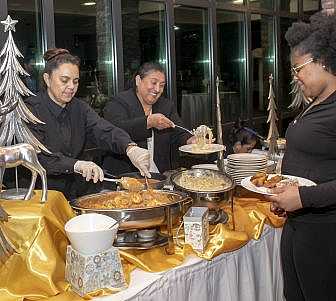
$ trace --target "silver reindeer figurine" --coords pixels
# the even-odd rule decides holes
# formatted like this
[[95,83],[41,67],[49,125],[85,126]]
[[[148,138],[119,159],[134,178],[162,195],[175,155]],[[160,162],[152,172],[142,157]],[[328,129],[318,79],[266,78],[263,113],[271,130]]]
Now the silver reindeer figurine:
[[16,166],[22,165],[27,168],[32,172],[32,178],[30,186],[28,191],[24,199],[27,200],[31,199],[37,178],[37,174],[39,174],[42,180],[42,192],[41,203],[44,203],[47,199],[47,181],[46,172],[38,160],[36,151],[32,145],[25,143],[13,145],[12,146],[0,147],[0,187],[1,187],[5,170],[7,168],[18,167]]

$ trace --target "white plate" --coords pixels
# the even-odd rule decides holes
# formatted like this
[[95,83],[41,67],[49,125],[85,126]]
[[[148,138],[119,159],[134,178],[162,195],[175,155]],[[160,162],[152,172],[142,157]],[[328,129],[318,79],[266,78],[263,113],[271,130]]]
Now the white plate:
[[238,162],[245,161],[243,162],[249,161],[247,162],[254,161],[262,161],[267,160],[267,157],[264,155],[248,153],[242,153],[238,154],[232,154],[227,156],[228,161],[232,160],[235,161],[240,161]]
[[218,166],[215,164],[200,164],[196,165],[193,165],[192,168],[195,169],[202,168],[200,169],[205,169],[218,170]]
[[189,153],[194,154],[208,154],[225,150],[225,146],[220,144],[210,144],[208,149],[193,149],[193,145],[192,144],[188,144],[186,145],[180,146],[179,149],[180,151]]
[[[244,178],[241,182],[241,186],[242,186],[248,190],[258,193],[266,195],[276,195],[269,192],[270,190],[269,188],[263,187],[258,187],[253,184],[250,180],[252,176],[251,176]],[[305,178],[287,175],[282,175],[285,177],[289,179],[296,180],[299,182],[299,186],[313,186],[317,184],[310,180]],[[268,176],[274,177],[276,174],[272,174]]]

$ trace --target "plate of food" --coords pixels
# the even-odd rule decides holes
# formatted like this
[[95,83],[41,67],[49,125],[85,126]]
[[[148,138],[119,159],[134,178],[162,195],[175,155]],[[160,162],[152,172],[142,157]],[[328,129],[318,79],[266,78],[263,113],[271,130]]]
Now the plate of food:
[[184,145],[179,147],[179,151],[195,154],[208,154],[221,151],[223,151],[227,148],[223,145],[219,144],[214,144],[213,141],[214,141],[213,136],[212,130],[207,126],[205,125],[200,125],[200,126],[195,129],[197,130],[193,130],[194,135],[196,139],[196,143]]
[[225,146],[220,144],[208,144],[207,147],[203,147],[199,148],[197,145],[198,144],[189,144],[181,146],[179,148],[180,151],[189,153],[194,154],[208,154],[225,150]]
[[245,178],[241,180],[241,185],[248,190],[258,193],[268,195],[276,195],[271,192],[273,188],[287,186],[313,186],[317,184],[308,179],[300,177],[288,175],[274,174],[268,174],[264,172],[257,172],[254,176],[250,176]]

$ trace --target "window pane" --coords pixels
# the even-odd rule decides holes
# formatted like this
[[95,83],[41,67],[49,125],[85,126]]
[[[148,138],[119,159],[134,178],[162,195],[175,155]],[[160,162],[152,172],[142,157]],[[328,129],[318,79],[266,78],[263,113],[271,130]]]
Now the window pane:
[[229,121],[236,121],[240,117],[246,117],[247,107],[245,93],[246,86],[245,83],[245,70],[246,60],[245,56],[244,17],[243,13],[230,12],[217,10],[217,37],[218,61],[219,65],[217,69],[220,77],[220,85],[219,85],[221,104],[222,116],[222,123]]
[[111,10],[110,6],[106,4],[109,1],[98,0],[92,5],[88,6],[82,5],[83,1],[54,1],[55,15],[55,37],[57,47],[68,49],[72,54],[78,55],[81,60],[80,84],[77,96],[84,97],[90,105],[100,112],[108,98],[112,94],[113,88],[112,75],[112,67],[113,61],[111,55],[112,55]]
[[251,14],[251,30],[252,38],[251,36],[252,59],[253,97],[253,116],[267,115],[267,111],[269,87],[269,83],[268,79],[270,74],[274,74],[274,41],[273,36],[274,32],[273,27],[273,17],[256,14]]
[[283,11],[291,13],[298,13],[298,0],[280,0],[280,10]]
[[41,8],[38,6],[39,2],[31,0],[8,0],[8,12],[12,19],[15,19],[19,21],[15,27],[16,31],[13,33],[13,37],[18,48],[20,50],[24,57],[22,62],[25,69],[30,75],[30,77],[24,77],[23,79],[27,87],[33,92],[37,92],[40,88],[40,75],[43,67],[42,52],[43,52],[42,45],[41,15]]
[[273,0],[249,0],[249,3],[250,7],[257,8],[269,9],[273,9]]
[[196,127],[201,124],[211,124],[211,104],[210,95],[209,68],[210,62],[209,58],[208,23],[208,13],[207,9],[199,8],[195,8],[179,6],[174,9],[175,17],[175,32],[177,83],[178,109],[185,124],[185,126],[191,129]]
[[303,0],[303,9],[304,13],[309,14],[313,14],[319,10],[319,8],[320,0]]
[[166,55],[165,32],[165,5],[162,3],[147,1],[129,0],[121,1],[122,7],[122,21],[123,43],[124,76],[125,82],[125,86],[129,88],[134,73],[142,63],[152,61],[159,62],[164,65],[167,63]]

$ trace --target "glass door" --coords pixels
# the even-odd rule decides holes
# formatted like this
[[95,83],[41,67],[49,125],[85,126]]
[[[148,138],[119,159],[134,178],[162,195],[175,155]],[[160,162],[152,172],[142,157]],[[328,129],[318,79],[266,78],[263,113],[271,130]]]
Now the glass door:
[[210,68],[210,52],[209,39],[208,16],[208,9],[183,6],[177,5],[174,10],[175,22],[174,28],[175,32],[176,62],[177,104],[178,110],[186,127],[192,129],[201,124],[211,125],[212,105],[210,97],[210,82],[209,78]]
[[19,21],[15,27],[16,31],[13,33],[13,37],[18,48],[24,57],[22,62],[21,62],[24,68],[30,76],[24,76],[23,80],[25,84],[32,92],[36,93],[40,88],[40,81],[41,71],[43,70],[44,64],[42,57],[43,55],[41,20],[41,8],[38,1],[30,0],[8,0],[8,13],[11,17],[11,18]]

